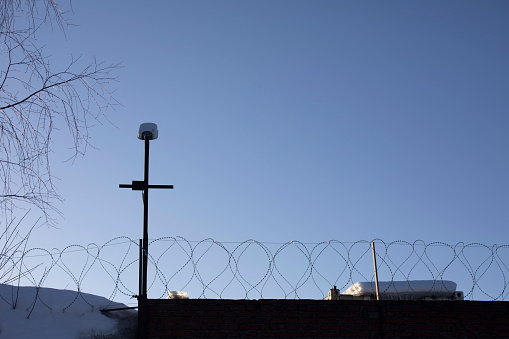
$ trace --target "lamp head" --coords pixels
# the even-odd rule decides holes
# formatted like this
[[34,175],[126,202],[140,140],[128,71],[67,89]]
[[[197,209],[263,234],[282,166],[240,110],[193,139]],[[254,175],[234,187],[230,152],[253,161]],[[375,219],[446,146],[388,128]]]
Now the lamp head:
[[145,139],[152,140],[157,139],[158,135],[158,131],[157,126],[155,123],[144,123],[140,125],[140,126],[138,134],[138,139],[145,140]]

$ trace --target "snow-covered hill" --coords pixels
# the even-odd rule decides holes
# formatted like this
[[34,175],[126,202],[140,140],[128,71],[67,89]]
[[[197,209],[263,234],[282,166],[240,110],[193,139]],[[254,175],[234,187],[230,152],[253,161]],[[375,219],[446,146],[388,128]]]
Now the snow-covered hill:
[[137,312],[133,310],[129,310],[101,313],[101,309],[121,308],[126,305],[113,302],[103,297],[69,290],[60,290],[48,288],[22,287],[0,284],[0,339],[30,339],[49,338],[56,339],[85,338],[128,338],[134,336]]

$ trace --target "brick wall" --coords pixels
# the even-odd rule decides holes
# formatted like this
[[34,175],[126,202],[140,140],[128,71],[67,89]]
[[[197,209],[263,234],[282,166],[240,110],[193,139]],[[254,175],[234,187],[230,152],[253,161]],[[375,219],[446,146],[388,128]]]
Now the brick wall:
[[386,301],[342,300],[325,301],[321,300],[234,300],[191,299],[187,300],[148,300],[148,337],[153,339],[160,338],[509,338],[509,302],[459,301]]

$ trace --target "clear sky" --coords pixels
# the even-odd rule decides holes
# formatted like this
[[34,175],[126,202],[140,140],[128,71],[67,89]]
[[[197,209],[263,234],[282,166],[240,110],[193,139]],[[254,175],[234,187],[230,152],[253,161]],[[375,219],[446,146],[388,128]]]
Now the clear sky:
[[185,1],[73,1],[73,26],[66,29],[66,42],[58,31],[40,37],[55,56],[82,55],[113,63],[122,62],[124,67],[119,71],[116,96],[122,105],[109,115],[116,128],[107,123],[92,130],[92,145],[97,146],[73,164],[59,162],[66,157],[56,151],[53,172],[60,178],[59,191],[67,201],[59,207],[65,215],[56,229],[40,228],[30,242],[34,245],[60,248],[70,244],[102,243],[118,235],[142,237],[142,194],[118,188],[118,184],[143,179],[143,143],[136,136],[140,122],[155,122],[159,127],[159,138],[151,143],[150,183],[175,185],[175,190],[150,192],[150,238],[179,235],[194,241],[210,237],[222,241],[241,241],[252,238],[261,241],[354,241],[364,239],[459,242],[507,243],[509,212],[509,3],[505,1]]

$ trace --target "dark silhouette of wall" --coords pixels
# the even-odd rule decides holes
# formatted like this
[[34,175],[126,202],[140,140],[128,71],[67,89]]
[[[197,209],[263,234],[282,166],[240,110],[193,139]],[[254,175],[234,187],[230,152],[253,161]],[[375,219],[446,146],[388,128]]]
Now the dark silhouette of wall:
[[250,300],[177,299],[173,300],[149,300],[148,309],[148,338],[154,339],[159,338],[509,338],[509,303],[496,301],[492,302],[480,301],[407,301],[331,300]]

